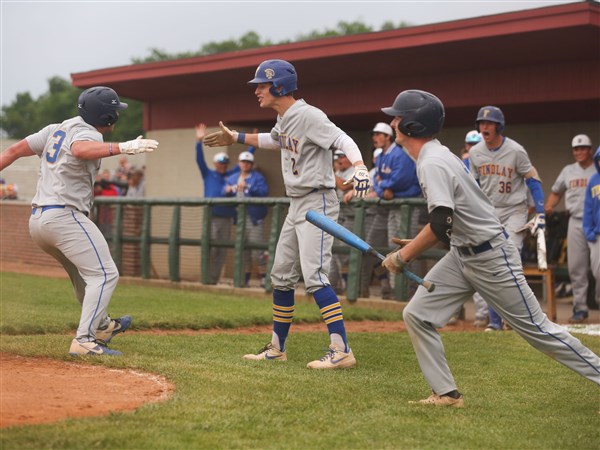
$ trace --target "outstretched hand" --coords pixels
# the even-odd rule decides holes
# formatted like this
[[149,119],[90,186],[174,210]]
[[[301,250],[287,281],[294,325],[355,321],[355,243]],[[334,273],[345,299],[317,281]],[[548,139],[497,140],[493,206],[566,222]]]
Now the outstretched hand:
[[134,140],[127,141],[118,144],[120,152],[126,154],[133,155],[142,153],[151,152],[158,148],[159,143],[155,140],[151,139],[144,139],[142,135],[140,135]]
[[237,141],[237,131],[231,130],[227,127],[220,121],[219,123],[220,131],[215,132],[208,134],[204,139],[204,144],[210,147],[221,146],[229,146]]
[[195,126],[196,136],[197,141],[202,141],[204,138],[206,134],[206,126],[204,123],[200,123]]

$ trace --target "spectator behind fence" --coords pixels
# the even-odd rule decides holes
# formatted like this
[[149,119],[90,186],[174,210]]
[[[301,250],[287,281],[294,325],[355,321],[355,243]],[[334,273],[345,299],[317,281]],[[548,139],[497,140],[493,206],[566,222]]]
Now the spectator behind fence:
[[[204,194],[205,198],[216,198],[224,196],[223,191],[228,177],[239,174],[241,166],[237,165],[232,169],[228,171],[229,158],[227,154],[223,152],[217,153],[213,159],[215,169],[209,169],[206,163],[203,148],[203,140],[206,133],[206,126],[203,122],[196,126],[196,160],[204,182]],[[230,239],[231,225],[235,216],[235,208],[226,206],[213,206],[211,209],[212,214],[211,225],[211,241],[224,241]],[[211,247],[210,266],[209,280],[208,284],[217,284],[225,259],[226,253],[226,249],[221,247]],[[255,149],[249,149],[252,153]]]
[[[234,173],[227,178],[223,191],[223,196],[236,196],[237,198],[258,197],[264,197],[268,196],[268,185],[265,178],[261,173],[254,169],[254,156],[252,152],[245,151],[240,154],[238,159],[240,169],[239,173]],[[264,220],[268,212],[267,205],[249,205],[247,208],[247,218],[245,230],[245,236],[246,244],[251,243],[265,243]],[[256,264],[261,285],[264,286],[266,265],[262,264],[264,251],[258,249],[254,250],[245,250],[244,255],[245,279],[245,285],[248,286],[252,271],[252,261]]]
[[145,198],[145,190],[144,171],[137,169],[129,174],[128,184],[128,188],[125,196],[128,198]]

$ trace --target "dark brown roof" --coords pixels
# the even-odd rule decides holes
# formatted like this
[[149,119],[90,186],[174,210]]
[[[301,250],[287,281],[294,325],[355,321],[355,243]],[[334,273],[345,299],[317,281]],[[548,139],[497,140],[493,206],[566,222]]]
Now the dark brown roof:
[[593,1],[569,4],[381,32],[323,39],[180,60],[118,67],[73,74],[73,85],[80,87],[109,84],[121,95],[146,102],[146,129],[189,127],[201,116],[209,123],[221,119],[234,123],[272,122],[272,112],[258,109],[251,89],[246,84],[260,61],[273,58],[289,60],[295,65],[299,75],[298,96],[325,110],[338,125],[350,126],[381,120],[380,107],[389,104],[400,90],[411,88],[428,90],[441,97],[447,109],[447,125],[473,120],[474,110],[485,104],[495,104],[503,108],[513,123],[600,120],[600,6]]

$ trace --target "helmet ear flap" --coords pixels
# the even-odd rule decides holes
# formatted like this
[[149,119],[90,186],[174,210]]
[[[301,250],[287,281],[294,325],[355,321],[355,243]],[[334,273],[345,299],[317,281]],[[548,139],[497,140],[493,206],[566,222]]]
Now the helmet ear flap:
[[426,127],[422,124],[416,121],[412,120],[402,120],[400,123],[399,128],[402,133],[408,136],[418,136],[426,131]]

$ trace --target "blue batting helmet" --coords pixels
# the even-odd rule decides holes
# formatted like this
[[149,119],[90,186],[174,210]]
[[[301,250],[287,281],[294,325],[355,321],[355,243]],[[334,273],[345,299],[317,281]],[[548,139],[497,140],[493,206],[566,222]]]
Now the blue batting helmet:
[[407,90],[400,93],[396,98],[392,106],[381,109],[386,114],[392,116],[397,116],[403,118],[397,128],[404,134],[413,137],[429,137],[438,133],[442,128],[444,122],[445,114],[444,107],[441,101],[433,94],[419,90]]
[[297,90],[297,74],[294,66],[290,63],[283,60],[274,59],[263,61],[256,70],[255,77],[247,83],[249,84],[272,83],[270,90],[271,94],[276,97],[284,96],[296,90]]
[[484,106],[479,110],[476,121],[477,129],[479,132],[479,121],[488,121],[492,122],[497,123],[497,133],[501,133],[504,129],[505,125],[505,120],[504,115],[500,108],[493,106]]
[[121,102],[117,94],[113,89],[107,87],[100,86],[87,89],[81,93],[78,99],[78,112],[85,122],[94,126],[109,126],[114,124],[118,119],[118,115],[117,110],[123,110],[128,107],[127,103]]

